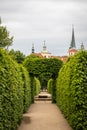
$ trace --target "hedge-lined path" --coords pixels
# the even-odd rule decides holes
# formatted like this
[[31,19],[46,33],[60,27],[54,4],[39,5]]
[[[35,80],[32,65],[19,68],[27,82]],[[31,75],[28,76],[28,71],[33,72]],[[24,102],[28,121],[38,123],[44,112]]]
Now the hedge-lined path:
[[54,104],[53,104],[49,101],[37,101],[33,104],[32,104],[28,111],[28,113],[24,114],[24,117],[20,126],[18,130],[72,130],[72,129],[69,125],[66,120],[63,116],[58,107]]

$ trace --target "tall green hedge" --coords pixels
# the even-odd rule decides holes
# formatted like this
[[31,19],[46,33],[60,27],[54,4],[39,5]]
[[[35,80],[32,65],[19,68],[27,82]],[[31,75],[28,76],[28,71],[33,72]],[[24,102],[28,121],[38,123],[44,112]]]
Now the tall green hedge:
[[52,103],[56,103],[56,79],[50,79],[48,82],[47,86],[47,90],[52,96]]
[[22,80],[19,66],[12,60],[6,52],[0,49],[0,87],[1,103],[0,110],[1,114],[0,129],[3,130],[13,130],[11,129],[15,130],[15,127],[16,129],[18,123],[22,116],[23,112],[23,97],[24,93],[23,88],[23,84]]
[[25,111],[30,103],[30,87],[28,89],[28,85],[29,87],[30,85],[29,81],[30,82],[28,78],[30,78],[29,77],[25,69],[24,68],[19,66],[16,62],[11,59],[7,52],[1,49],[0,50],[0,130],[16,130],[21,119],[24,111]]
[[67,62],[61,69],[59,73],[59,75],[57,79],[57,85],[56,83],[57,89],[57,105],[58,105],[73,128],[75,130],[87,130],[87,51],[80,51],[80,52],[76,54],[76,55],[69,58]]
[[53,81],[53,79],[49,79],[48,83],[47,84],[47,89],[48,93],[52,94]]
[[35,77],[34,80],[35,78],[35,96],[39,94],[41,89],[41,85],[39,79]]
[[30,77],[28,73],[28,72],[25,67],[21,66],[20,67],[20,71],[22,75],[23,87],[24,92],[23,103],[24,110],[22,111],[26,112],[31,103],[31,88],[30,81]]
[[40,81],[37,79],[39,78],[37,78],[32,75],[30,76],[31,82],[31,103],[34,103],[34,97],[39,94],[41,88]]

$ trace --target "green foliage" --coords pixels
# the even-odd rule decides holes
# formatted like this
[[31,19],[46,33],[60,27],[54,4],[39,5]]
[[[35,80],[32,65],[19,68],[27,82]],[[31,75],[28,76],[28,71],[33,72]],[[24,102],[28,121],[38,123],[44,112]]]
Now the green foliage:
[[34,101],[34,88],[35,90],[34,85],[35,87],[34,79],[34,75],[36,78],[37,76],[40,81],[41,85],[41,89],[43,89],[47,87],[47,84],[48,80],[52,78],[53,79],[52,94],[52,102],[55,103],[56,101],[56,79],[58,75],[58,73],[63,63],[61,63],[63,62],[57,59],[51,59],[53,58],[48,59],[44,58],[40,59],[41,58],[35,58],[27,57],[24,62],[24,65],[27,69],[30,75],[31,79],[31,94],[32,92],[31,96],[32,94],[31,100],[32,98],[32,104]]
[[52,96],[52,103],[56,103],[56,79],[50,79],[48,82],[47,86],[47,90]]
[[87,97],[87,51],[81,51],[74,56],[69,58],[67,62],[61,69],[59,73],[59,75],[57,79],[57,85],[56,83],[57,89],[57,104],[60,108],[69,122],[72,126],[74,130],[86,130],[87,128],[87,99],[86,101]]
[[37,78],[32,75],[30,76],[31,82],[31,103],[34,103],[34,97],[39,94],[41,88],[40,81],[37,79],[39,78]]
[[35,95],[38,95],[40,93],[41,87],[39,79],[35,77],[34,80],[35,78]]
[[9,37],[9,33],[6,28],[7,27],[4,27],[0,25],[0,48],[2,48],[6,47],[11,46],[13,41],[13,37]]
[[20,71],[19,67],[9,56],[6,52],[0,49],[0,87],[1,103],[0,111],[1,115],[1,119],[0,123],[1,121],[0,127],[1,127],[0,129],[3,130],[13,130],[11,129],[15,130],[16,126],[17,128],[18,123],[20,120],[22,116],[23,112],[23,94],[24,96],[23,88],[23,84]]
[[0,130],[15,130],[17,128],[20,121],[22,117],[23,113],[24,112],[26,111],[28,106],[30,105],[31,101],[30,96],[31,98],[30,83],[30,79],[28,73],[24,67],[20,66],[14,61],[11,58],[7,52],[1,49],[0,50],[0,115]]
[[30,77],[26,69],[22,66],[20,66],[20,71],[22,75],[23,87],[24,92],[23,103],[24,110],[22,111],[26,112],[31,103],[31,88],[30,81]]
[[31,74],[30,79],[31,91],[31,103],[34,103],[35,89],[35,82],[33,74],[32,76]]
[[50,78],[56,79],[58,75],[58,72],[62,65],[62,61],[58,60],[59,59],[55,59],[49,58],[51,59],[41,58],[43,59],[39,58],[31,58],[29,57],[25,59],[24,64],[24,65],[27,69],[30,75],[32,75],[38,77],[41,83],[41,86],[47,86],[47,83]]
[[33,53],[29,55],[28,58],[39,58],[41,57],[37,55],[39,54],[34,53],[36,54]]
[[16,60],[16,62],[21,64],[25,59],[26,57],[23,53],[18,50],[19,51],[14,51],[12,48],[12,51],[11,49],[9,53],[13,60]]
[[52,90],[52,103],[56,103],[56,79],[53,79],[53,83]]
[[52,103],[56,103],[56,80],[55,79],[51,79],[48,81],[47,88],[48,92],[52,95]]
[[48,83],[47,84],[47,89],[48,93],[52,94],[53,81],[53,79],[49,79]]

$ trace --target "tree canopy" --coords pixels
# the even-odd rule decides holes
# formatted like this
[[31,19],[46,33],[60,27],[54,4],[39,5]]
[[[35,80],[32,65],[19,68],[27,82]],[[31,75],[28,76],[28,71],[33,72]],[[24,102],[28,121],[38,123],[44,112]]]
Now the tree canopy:
[[7,48],[12,45],[13,39],[14,38],[9,36],[9,32],[8,32],[6,27],[2,26],[1,25],[1,19],[0,21],[0,48],[4,48],[7,47]]
[[26,57],[23,53],[18,50],[19,51],[14,51],[14,49],[12,49],[12,51],[11,49],[9,53],[14,61],[15,59],[17,63],[22,63]]
[[40,81],[42,86],[47,86],[47,83],[50,78],[56,79],[58,75],[58,72],[62,65],[62,61],[58,59],[53,58],[52,60],[52,58],[48,59],[44,58],[33,58],[27,57],[24,62],[23,65],[24,63],[24,65],[27,69],[30,75],[33,75],[39,78]]

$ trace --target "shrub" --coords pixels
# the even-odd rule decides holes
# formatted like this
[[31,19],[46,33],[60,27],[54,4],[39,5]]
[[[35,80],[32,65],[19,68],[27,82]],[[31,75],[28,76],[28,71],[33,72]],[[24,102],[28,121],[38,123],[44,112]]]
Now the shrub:
[[87,99],[86,101],[87,97],[87,51],[81,51],[74,56],[68,59],[67,63],[62,67],[59,73],[59,75],[57,79],[57,104],[60,108],[69,122],[72,126],[74,130],[86,130],[87,128]]
[[30,76],[31,82],[31,103],[34,103],[34,99],[35,95],[38,95],[40,91],[41,88],[40,81],[38,80],[39,79],[33,76]]
[[22,111],[26,112],[31,103],[31,90],[30,81],[30,77],[26,69],[27,68],[25,68],[22,66],[20,66],[20,71],[22,75],[23,87],[24,92],[23,103],[24,110]]
[[17,128],[18,124],[22,117],[24,107],[23,109],[23,103],[24,91],[22,78],[19,65],[11,59],[7,52],[3,51],[5,50],[0,49],[0,102],[1,100],[0,105],[0,114],[1,112],[0,129],[3,130],[15,130]]
[[38,95],[39,94],[41,89],[41,85],[39,79],[35,77],[34,80],[35,78],[35,95]]
[[48,83],[47,84],[47,89],[48,93],[52,94],[52,89],[53,83],[53,79],[49,79]]

